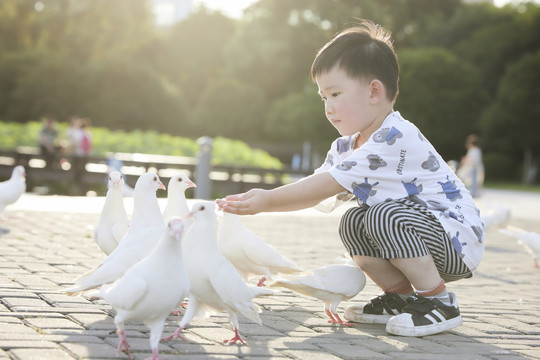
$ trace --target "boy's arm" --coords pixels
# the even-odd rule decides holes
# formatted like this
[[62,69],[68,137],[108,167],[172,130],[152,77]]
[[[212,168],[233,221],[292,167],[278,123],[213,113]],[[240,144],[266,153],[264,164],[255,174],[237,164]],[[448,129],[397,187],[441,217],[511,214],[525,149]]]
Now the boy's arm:
[[329,197],[337,194],[346,190],[326,171],[311,175],[296,182],[279,187],[271,190],[253,189],[243,194],[231,195],[223,199],[215,200],[221,209],[227,212],[243,215],[255,214],[260,212],[289,211],[299,210],[313,206],[325,199]]

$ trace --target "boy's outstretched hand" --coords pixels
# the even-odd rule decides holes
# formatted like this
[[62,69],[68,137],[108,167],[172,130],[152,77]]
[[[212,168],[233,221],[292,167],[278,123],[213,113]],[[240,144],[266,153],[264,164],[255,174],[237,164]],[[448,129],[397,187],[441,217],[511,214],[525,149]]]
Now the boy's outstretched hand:
[[268,190],[258,189],[253,189],[245,193],[227,196],[223,199],[217,199],[216,202],[220,209],[226,212],[242,215],[251,215],[268,210],[270,206],[270,194]]

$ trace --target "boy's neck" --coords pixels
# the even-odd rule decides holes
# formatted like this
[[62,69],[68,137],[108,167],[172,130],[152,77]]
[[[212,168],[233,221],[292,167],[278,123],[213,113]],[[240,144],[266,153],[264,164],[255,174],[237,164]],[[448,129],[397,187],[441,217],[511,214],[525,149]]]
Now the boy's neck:
[[376,130],[380,128],[386,118],[394,111],[392,107],[389,107],[379,113],[376,117],[369,129],[365,131],[360,132],[360,133],[356,140],[355,144],[354,149],[356,149],[363,145]]

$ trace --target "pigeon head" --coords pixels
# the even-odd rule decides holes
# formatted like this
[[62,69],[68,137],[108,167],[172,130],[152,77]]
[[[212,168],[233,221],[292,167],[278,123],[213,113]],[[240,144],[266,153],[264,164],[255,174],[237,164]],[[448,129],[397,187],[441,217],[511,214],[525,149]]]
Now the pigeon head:
[[118,171],[114,171],[109,174],[109,187],[114,187],[123,186],[124,182],[124,180],[122,174]]
[[19,165],[15,167],[12,172],[12,177],[23,178],[27,177],[26,176],[25,168],[21,165]]
[[184,229],[184,222],[181,218],[177,217],[173,217],[168,223],[167,230],[169,234],[171,237],[177,239],[175,240],[180,240],[182,236]]
[[191,211],[187,216],[187,218],[201,219],[204,218],[209,219],[213,218],[217,218],[217,216],[214,202],[208,201],[198,202],[194,204]]
[[171,178],[168,184],[169,191],[183,191],[187,189],[187,188],[196,187],[195,183],[189,179],[189,177],[183,174],[178,174],[180,175],[176,175]]
[[165,190],[165,187],[161,181],[158,175],[154,173],[145,173],[139,177],[135,186],[135,190],[139,189],[145,191],[143,190],[148,190],[152,189],[152,190],[156,191],[159,189]]

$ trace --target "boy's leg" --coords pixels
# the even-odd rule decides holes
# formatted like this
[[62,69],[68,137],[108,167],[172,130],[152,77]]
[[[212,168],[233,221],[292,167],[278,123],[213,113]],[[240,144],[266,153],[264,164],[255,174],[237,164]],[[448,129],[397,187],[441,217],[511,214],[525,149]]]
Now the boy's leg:
[[[430,252],[434,250],[442,264],[446,262],[444,243],[448,240],[443,228],[427,209],[407,200],[398,200],[378,204],[365,211],[360,219],[349,214],[344,215],[339,231],[345,245],[351,254],[360,253],[369,256],[352,256],[358,264],[386,294],[373,299],[364,308],[354,307],[346,310],[345,317],[351,321],[372,322],[370,313],[376,304],[383,309],[381,315],[385,315],[388,306],[385,302],[397,303],[394,290],[407,288],[412,283],[419,293],[429,296],[441,297],[451,308],[443,309],[447,305],[439,301],[426,300],[429,306],[422,312],[427,313],[434,309],[438,315],[440,311],[446,311],[450,319],[435,320],[447,325],[436,324],[427,332],[434,333],[458,326],[461,321],[454,296],[450,297],[446,291],[444,282]],[[417,327],[425,330],[424,324],[416,325],[409,321],[404,328],[392,332],[401,335],[418,335]],[[408,311],[404,305],[400,303],[398,312]],[[418,300],[409,306],[418,310]],[[409,314],[395,317],[401,319]],[[417,300],[424,297],[412,297]],[[354,232],[357,237],[351,236]],[[441,238],[436,238],[438,233]],[[351,225],[351,221],[356,225]]]
[[411,285],[403,273],[402,273],[386,259],[381,258],[377,250],[373,248],[366,236],[363,219],[368,209],[361,207],[350,208],[343,216],[340,225],[340,235],[345,247],[356,263],[385,293],[373,297],[367,304],[359,306],[354,305],[347,308],[344,315],[347,320],[355,322],[385,324],[393,316],[401,313],[403,308],[407,305],[406,298],[414,292]]

